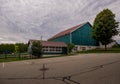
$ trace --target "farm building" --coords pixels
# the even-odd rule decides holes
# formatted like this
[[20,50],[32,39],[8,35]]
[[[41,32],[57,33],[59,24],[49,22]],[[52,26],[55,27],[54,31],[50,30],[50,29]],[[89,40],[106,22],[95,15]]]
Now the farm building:
[[91,32],[92,28],[91,30],[92,27],[90,23],[88,22],[81,24],[68,29],[57,34],[49,39],[48,40],[48,41],[59,42],[65,42],[66,44],[71,43],[72,43],[76,46],[75,49],[77,51],[83,50],[87,50],[96,48],[99,44],[96,40],[91,37]]
[[35,41],[41,41],[42,46],[42,50],[43,54],[66,54],[67,52],[67,45],[63,42],[54,42],[48,41],[34,40],[29,40],[28,45],[28,49],[31,49],[32,43]]

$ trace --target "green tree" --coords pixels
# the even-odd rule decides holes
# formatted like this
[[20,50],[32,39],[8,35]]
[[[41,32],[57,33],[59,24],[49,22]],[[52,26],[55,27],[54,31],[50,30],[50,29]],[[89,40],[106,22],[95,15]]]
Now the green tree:
[[96,17],[94,21],[94,22],[92,30],[92,37],[98,41],[99,42],[103,44],[104,46],[105,44],[105,51],[107,48],[107,44],[108,44],[112,41],[112,37],[118,34],[118,32],[116,28],[118,27],[118,22],[116,22],[115,18],[115,14],[112,13],[112,11],[108,9],[105,9],[99,13]]
[[6,44],[6,47],[8,51],[8,53],[13,53],[14,51],[14,44]]
[[15,53],[18,53],[19,51],[19,46],[17,45],[15,45]]
[[34,41],[32,44],[32,48],[31,46],[32,50],[32,55],[37,56],[37,58],[40,58],[42,55],[42,45],[40,41]]
[[[22,53],[27,52],[27,44],[21,43],[16,43],[15,46],[15,52],[16,50],[17,49],[17,52]],[[17,48],[17,47],[18,47],[19,48]]]
[[27,44],[21,43],[18,43],[14,44],[0,44],[0,54],[3,54],[7,49],[8,53],[14,53],[14,52],[18,53],[22,52],[21,53],[27,52]]
[[75,46],[73,43],[70,43],[67,45],[68,49],[68,53],[71,53],[73,49]]
[[14,44],[0,44],[0,53],[3,54],[7,49],[8,53],[13,53],[14,51]]

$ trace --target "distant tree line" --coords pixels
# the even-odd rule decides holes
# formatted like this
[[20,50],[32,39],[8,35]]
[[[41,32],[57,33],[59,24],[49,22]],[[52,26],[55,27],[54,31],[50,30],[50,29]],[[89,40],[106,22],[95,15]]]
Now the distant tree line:
[[18,43],[14,44],[0,44],[0,54],[9,53],[22,53],[27,52],[27,44],[23,43]]

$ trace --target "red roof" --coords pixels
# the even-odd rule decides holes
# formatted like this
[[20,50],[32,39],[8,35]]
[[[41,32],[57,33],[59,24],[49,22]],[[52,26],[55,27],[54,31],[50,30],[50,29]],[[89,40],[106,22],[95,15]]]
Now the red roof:
[[[57,47],[67,47],[67,45],[63,42],[58,42],[46,41],[41,41],[42,45],[42,46],[46,46]],[[31,40],[29,42],[39,41],[41,40]]]
[[66,30],[59,33],[55,35],[49,39],[47,40],[50,40],[63,36],[71,33],[77,29],[81,27],[87,23],[88,23],[87,21],[86,23],[80,24]]
[[42,41],[42,46],[46,46],[57,47],[67,47],[67,45],[63,42],[56,42],[46,41]]

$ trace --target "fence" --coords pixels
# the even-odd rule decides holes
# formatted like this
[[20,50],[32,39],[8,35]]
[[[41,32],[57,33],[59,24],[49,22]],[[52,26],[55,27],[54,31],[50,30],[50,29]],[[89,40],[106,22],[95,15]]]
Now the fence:
[[11,60],[15,61],[16,60],[27,59],[31,57],[26,53],[13,53],[11,54],[0,54],[0,62],[5,61],[13,61]]

